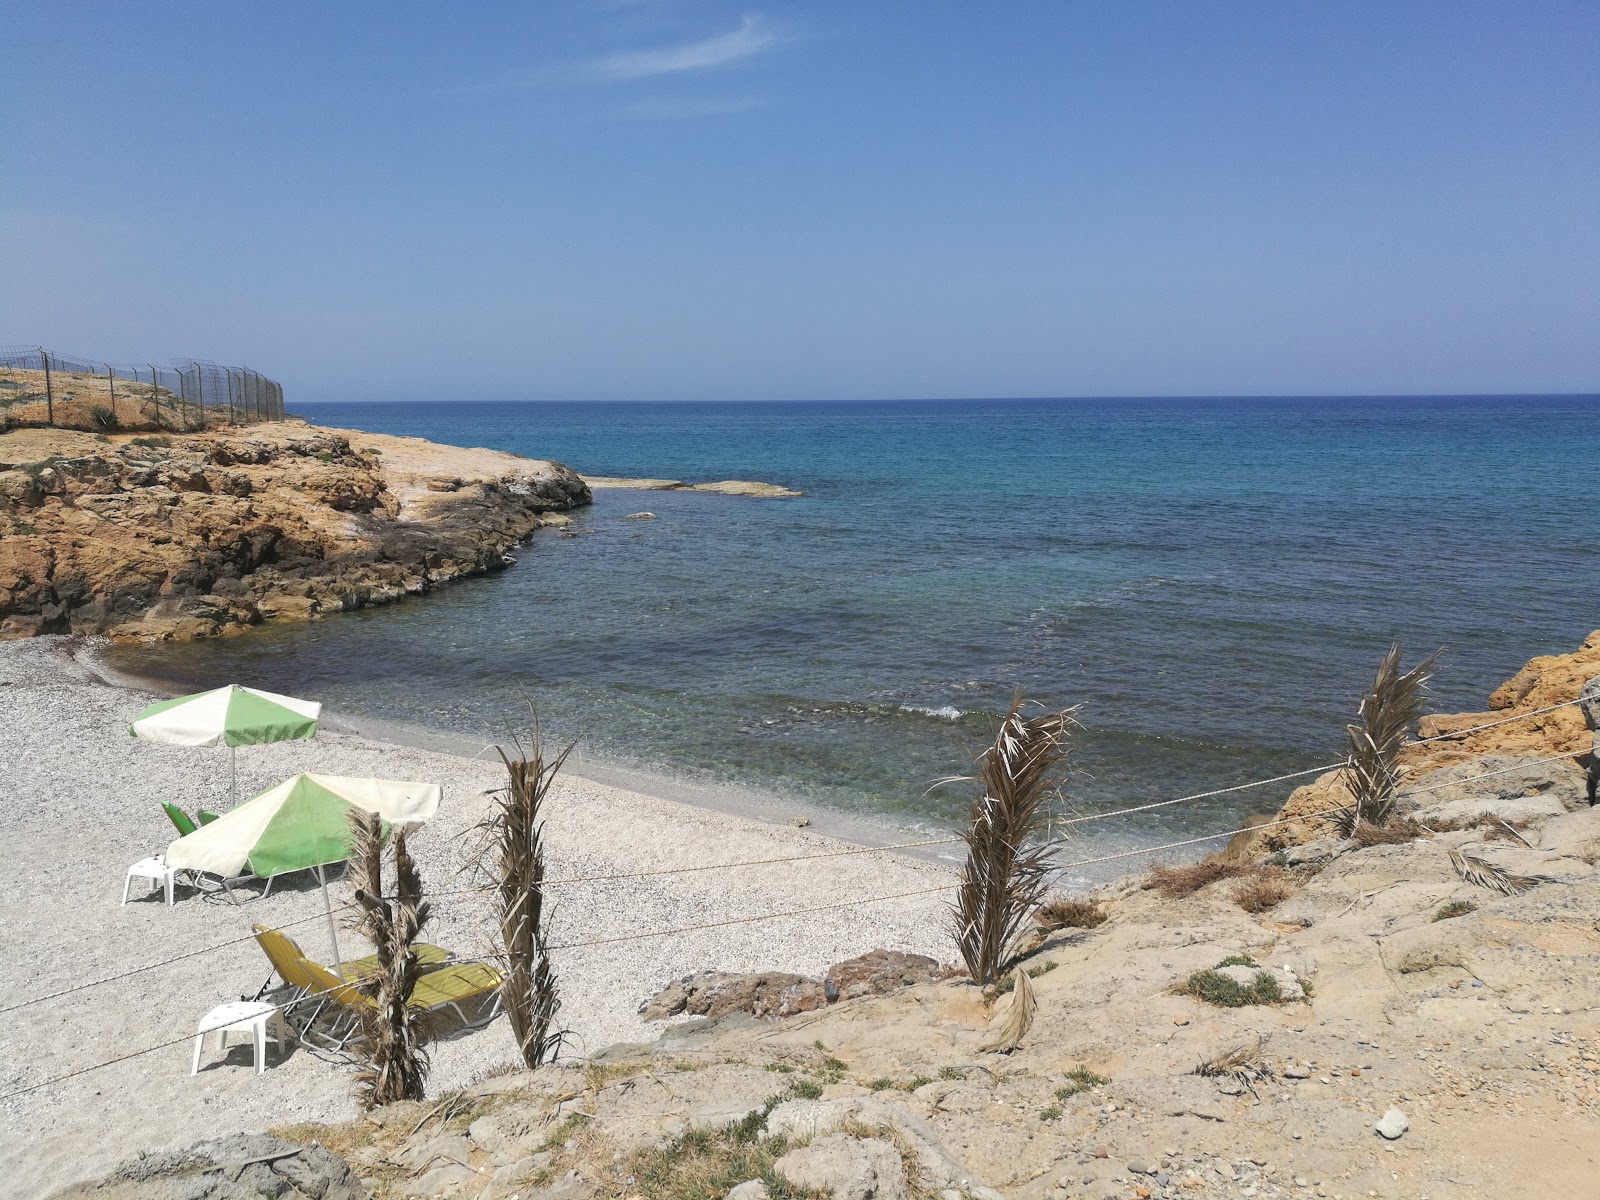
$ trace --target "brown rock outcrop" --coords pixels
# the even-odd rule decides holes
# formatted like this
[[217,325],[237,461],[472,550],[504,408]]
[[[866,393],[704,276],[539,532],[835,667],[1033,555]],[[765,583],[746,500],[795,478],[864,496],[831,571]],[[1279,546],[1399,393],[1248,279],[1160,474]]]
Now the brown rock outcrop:
[[[1585,681],[1600,673],[1600,630],[1596,630],[1573,654],[1537,656],[1489,695],[1487,712],[1424,716],[1419,724],[1419,736],[1427,739],[1575,700]],[[1431,769],[1465,758],[1486,754],[1499,754],[1547,756],[1560,753],[1587,754],[1590,740],[1580,709],[1574,705],[1491,729],[1465,734],[1418,748],[1411,756]]]
[[[1441,739],[1412,743],[1401,753],[1405,782],[1414,784],[1422,776],[1439,769],[1492,756],[1546,758],[1567,753],[1579,757],[1590,753],[1592,738],[1576,700],[1586,680],[1600,673],[1600,633],[1597,629],[1572,654],[1536,656],[1488,697],[1489,712],[1426,715],[1419,720],[1418,739]],[[1338,769],[1292,791],[1277,817],[1291,822],[1269,831],[1263,844],[1276,848],[1301,844],[1333,832],[1326,814],[1353,801]],[[1478,729],[1524,713],[1538,714],[1487,729]],[[1551,712],[1538,711],[1565,704]]]
[[[206,637],[271,619],[301,619],[399,599],[446,581],[507,566],[506,551],[543,525],[543,514],[588,503],[588,489],[576,475],[558,463],[289,422],[237,431],[117,440],[33,429],[0,436],[0,637],[62,632],[164,640]],[[454,484],[448,493],[432,490],[441,477]]]
[[675,980],[640,1006],[639,1013],[649,1021],[684,1014],[716,1018],[731,1012],[747,1012],[759,1018],[782,1017],[817,1009],[837,1001],[871,995],[885,995],[913,985],[948,978],[964,972],[923,955],[879,949],[831,966],[822,980],[781,972],[746,974],[706,971]]
[[783,1017],[823,1007],[828,1002],[821,982],[803,976],[782,972],[747,974],[705,971],[676,980],[640,1007],[640,1013],[646,1020],[659,1020],[682,1014],[715,1018],[734,1012],[747,1012],[757,1017]]

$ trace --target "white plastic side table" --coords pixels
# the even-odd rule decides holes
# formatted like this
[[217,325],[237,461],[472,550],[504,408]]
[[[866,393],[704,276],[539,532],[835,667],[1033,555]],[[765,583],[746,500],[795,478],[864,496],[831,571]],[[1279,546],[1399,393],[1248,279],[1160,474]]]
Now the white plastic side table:
[[138,861],[129,868],[126,876],[122,906],[127,904],[131,883],[134,878],[141,878],[151,880],[159,887],[164,887],[166,904],[170,907],[174,905],[174,870],[166,865],[162,856],[153,856]]
[[218,1032],[225,1049],[228,1032],[243,1031],[251,1033],[254,1041],[256,1074],[263,1073],[266,1067],[266,1040],[269,1035],[267,1023],[272,1022],[272,1036],[281,1049],[286,1043],[285,1025],[281,1010],[269,1003],[249,1001],[235,1001],[215,1007],[202,1017],[198,1026],[191,1076],[198,1073],[206,1035]]

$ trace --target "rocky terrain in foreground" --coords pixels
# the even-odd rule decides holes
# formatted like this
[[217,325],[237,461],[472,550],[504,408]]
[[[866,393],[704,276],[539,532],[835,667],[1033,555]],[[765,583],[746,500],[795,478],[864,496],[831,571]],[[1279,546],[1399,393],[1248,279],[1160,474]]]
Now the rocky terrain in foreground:
[[[666,1027],[658,1042],[612,1046],[582,1060],[529,1072],[505,1068],[456,1093],[379,1109],[343,1126],[284,1126],[244,1147],[219,1143],[164,1165],[146,1160],[66,1195],[121,1200],[231,1198],[231,1172],[254,1171],[285,1197],[688,1198],[832,1197],[836,1200],[1301,1197],[1598,1197],[1600,1186],[1600,809],[1587,804],[1580,753],[1548,739],[1561,733],[1415,749],[1399,825],[1380,841],[1339,839],[1312,823],[1278,850],[1260,843],[1256,858],[1153,868],[1054,909],[1025,962],[1038,1008],[1018,1047],[1005,1054],[984,1047],[1015,1001],[906,956],[871,955],[811,982],[795,976],[690,976],[645,999],[649,1014],[707,1013]],[[1574,655],[1535,660],[1497,695],[1500,715],[1571,701],[1595,668],[1600,632]],[[1436,731],[1485,724],[1481,719],[1433,718]]]
[[100,435],[53,429],[19,429],[0,435],[0,637],[66,632],[130,639],[187,639],[234,631],[265,620],[305,618],[396,600],[456,578],[495,570],[509,563],[508,551],[544,525],[565,524],[561,512],[589,503],[588,485],[563,465],[494,451],[461,449],[413,439],[314,427],[290,421],[194,434]]

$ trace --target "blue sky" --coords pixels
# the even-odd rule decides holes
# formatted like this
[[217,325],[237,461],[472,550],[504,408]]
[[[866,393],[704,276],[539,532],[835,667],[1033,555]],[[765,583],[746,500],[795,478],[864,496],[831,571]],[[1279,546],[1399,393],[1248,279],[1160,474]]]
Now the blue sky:
[[0,338],[117,360],[191,355],[252,365],[284,381],[291,399],[764,399],[1083,395],[1597,391],[1600,379],[1600,6],[1592,3],[1280,3],[796,3],[767,7],[702,0],[519,3],[21,4],[0,12],[6,67],[0,114]]

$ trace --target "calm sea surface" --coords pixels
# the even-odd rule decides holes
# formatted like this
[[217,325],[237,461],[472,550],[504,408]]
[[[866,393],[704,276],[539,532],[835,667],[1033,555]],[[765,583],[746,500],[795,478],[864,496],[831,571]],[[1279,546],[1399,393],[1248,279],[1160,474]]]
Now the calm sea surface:
[[[1487,692],[1533,654],[1569,650],[1600,623],[1600,397],[994,401],[779,404],[396,403],[295,405],[312,422],[556,458],[586,474],[765,480],[805,490],[804,500],[772,501],[688,493],[603,492],[576,519],[577,539],[540,534],[512,569],[405,603],[210,643],[116,651],[118,667],[201,682],[235,680],[320,699],[340,710],[500,738],[519,725],[524,691],[556,734],[583,735],[586,754],[693,781],[728,783],[928,825],[952,819],[968,793],[926,790],[931,779],[961,771],[1016,687],[1051,705],[1082,704],[1083,734],[1069,793],[1086,812],[1219,787],[1338,759],[1343,725],[1382,652],[1397,639],[1411,656],[1446,645],[1433,706],[1444,711],[1481,708]],[[1210,831],[1282,799],[1288,784],[1083,828],[1088,850]]]

